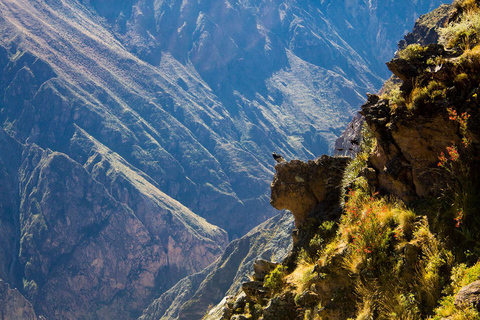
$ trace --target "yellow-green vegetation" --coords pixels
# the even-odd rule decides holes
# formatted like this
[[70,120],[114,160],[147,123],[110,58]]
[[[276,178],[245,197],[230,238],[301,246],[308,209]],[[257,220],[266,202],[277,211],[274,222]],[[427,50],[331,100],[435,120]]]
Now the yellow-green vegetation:
[[[362,174],[367,168],[367,162],[371,151],[375,148],[376,144],[376,140],[373,134],[365,123],[362,128],[362,135],[361,150],[356,156],[348,165],[345,170],[342,183],[342,188],[345,192],[350,189],[357,188],[368,189],[368,182]],[[342,199],[342,204],[344,204],[345,196]]]
[[264,283],[264,287],[270,290],[275,293],[276,292],[278,292],[282,290],[285,282],[284,280],[285,274],[285,270],[284,266],[280,265],[278,265],[275,269],[265,276]]
[[470,306],[467,305],[460,308],[455,307],[454,303],[455,299],[455,295],[459,292],[461,288],[477,280],[480,275],[480,262],[477,262],[476,264],[469,268],[463,263],[458,265],[452,270],[451,283],[445,287],[443,294],[447,295],[440,300],[439,305],[435,310],[435,315],[430,319],[436,320],[440,320],[444,318],[447,318],[455,320],[480,319],[480,314]]
[[444,28],[440,29],[440,42],[446,46],[452,48],[457,47],[464,50],[471,48],[479,44],[480,36],[480,22],[479,7],[477,1],[473,0],[466,0],[468,1],[459,2],[457,6],[463,13],[460,21],[453,22]]
[[[421,107],[422,105],[434,103],[436,100],[445,99],[446,95],[446,89],[447,89],[443,83],[433,80],[425,86],[417,86],[413,89],[408,98],[405,102],[408,109],[410,110]],[[398,97],[392,97],[393,103],[397,105],[401,103]]]
[[[399,201],[372,194],[367,190],[357,187],[349,192],[345,206],[345,211],[339,223],[337,234],[323,240],[329,244],[319,251],[317,264],[327,266],[336,263],[337,272],[340,267],[349,277],[343,277],[343,288],[339,295],[346,297],[345,292],[354,292],[356,319],[423,319],[433,311],[450,276],[450,271],[454,261],[454,256],[432,232],[426,217],[420,217]],[[301,290],[315,285],[328,291],[338,280],[337,275],[328,273],[312,275],[311,268],[304,268],[308,261],[300,262],[297,267],[303,272],[294,272],[299,279],[293,282],[302,284]],[[308,314],[314,317],[313,308]],[[338,248],[343,248],[340,254]]]
[[480,30],[480,17],[477,12],[473,12],[468,14],[463,17],[461,23],[453,23],[446,27],[441,29],[441,40],[446,46],[451,48],[458,47],[461,49],[467,49],[472,48],[478,44],[479,44]]
[[423,53],[425,53],[427,48],[419,44],[410,44],[404,49],[398,52],[398,57],[402,59],[409,60],[417,58],[421,58]]
[[358,299],[357,304],[360,318],[376,317],[380,319],[416,319],[431,312],[440,296],[445,275],[442,271],[448,270],[453,262],[453,256],[430,230],[427,219],[422,217],[417,221],[414,213],[399,202],[371,196],[361,190],[351,191],[339,229],[338,240],[348,244],[348,250],[343,262],[350,275]]

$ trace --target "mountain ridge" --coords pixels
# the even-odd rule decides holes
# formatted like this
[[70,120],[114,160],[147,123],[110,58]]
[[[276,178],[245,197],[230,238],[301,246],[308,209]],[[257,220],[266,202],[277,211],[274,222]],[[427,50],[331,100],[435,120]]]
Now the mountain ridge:
[[[186,41],[197,54],[184,53],[184,59],[179,59],[181,46],[166,51],[155,38],[161,30],[171,3],[182,13],[181,2],[140,1],[132,3],[104,2],[105,7],[132,13],[132,19],[118,24],[118,32],[110,20],[123,14],[104,17],[98,11],[99,1],[53,0],[0,0],[0,122],[4,131],[3,148],[17,154],[18,163],[13,163],[3,154],[5,189],[0,192],[2,236],[0,277],[30,300],[39,316],[103,318],[107,317],[136,318],[149,303],[188,274],[200,271],[219,256],[227,241],[226,229],[230,239],[239,238],[253,227],[273,216],[275,211],[268,205],[268,188],[273,172],[272,150],[280,152],[288,159],[312,157],[333,148],[333,140],[345,126],[355,105],[360,103],[363,91],[373,89],[380,78],[376,71],[369,70],[365,57],[354,50],[337,32],[325,14],[317,10],[314,15],[305,13],[306,3],[290,2],[279,11],[272,3],[263,2],[253,11],[236,3],[201,3],[205,10],[191,2],[185,2],[191,24],[180,30],[174,28],[170,36],[182,36],[204,11],[194,37]],[[241,21],[250,32],[242,39],[240,24],[220,27],[219,22],[231,23],[235,17],[247,17]],[[69,298],[81,292],[86,292],[78,303]],[[18,186],[29,186],[17,194]],[[159,14],[151,21],[148,14]]]

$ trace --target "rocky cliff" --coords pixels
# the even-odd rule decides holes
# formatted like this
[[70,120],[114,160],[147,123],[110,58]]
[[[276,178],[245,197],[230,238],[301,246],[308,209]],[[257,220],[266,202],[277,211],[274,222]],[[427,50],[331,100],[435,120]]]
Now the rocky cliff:
[[[244,284],[240,293],[233,297],[228,297],[203,319],[374,319],[479,319],[480,314],[477,278],[480,274],[479,218],[478,139],[478,71],[480,67],[480,38],[476,32],[480,15],[480,1],[456,1],[450,8],[443,7],[422,18],[392,61],[386,64],[399,80],[393,79],[386,83],[380,95],[370,95],[361,112],[365,118],[359,151],[351,161],[326,157],[305,163],[294,161],[277,165],[272,191],[272,204],[291,208],[297,223],[292,253],[279,265],[272,265],[269,273]],[[321,202],[309,185],[304,172],[322,172],[323,180],[314,181],[315,188],[334,188],[335,201],[329,201],[322,210],[317,209]],[[327,160],[330,165],[318,167],[317,163]],[[425,28],[425,21],[429,21],[431,28]],[[337,181],[328,187],[327,181]],[[338,212],[328,217],[327,212]]]
[[314,211],[321,211],[322,214],[326,214],[324,208],[329,207],[334,207],[339,201],[344,170],[351,158],[345,157],[333,158],[326,156],[322,156],[321,158],[305,163],[298,160],[277,164],[275,168],[276,172],[271,187],[271,205],[279,210],[289,209],[295,218],[295,224],[298,228],[305,224]]
[[37,318],[30,302],[24,297],[15,289],[12,290],[9,285],[0,279],[0,319],[4,320],[13,319],[37,320]]
[[259,259],[266,259],[276,261],[282,261],[289,252],[292,244],[291,233],[293,226],[293,218],[290,213],[284,212],[257,227],[241,238],[234,241],[227,246],[224,253],[217,261],[201,272],[181,280],[171,289],[158,298],[147,308],[139,319],[145,320],[162,319],[201,319],[210,306],[217,304],[226,295],[234,295],[240,288],[242,283],[248,280],[255,261]]

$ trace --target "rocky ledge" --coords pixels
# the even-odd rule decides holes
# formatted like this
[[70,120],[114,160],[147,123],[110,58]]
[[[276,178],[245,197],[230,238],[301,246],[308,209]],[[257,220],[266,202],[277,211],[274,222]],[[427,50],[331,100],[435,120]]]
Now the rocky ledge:
[[[352,158],[346,157],[331,157],[325,155],[315,160],[306,162],[295,160],[277,164],[275,167],[276,172],[271,187],[271,205],[279,210],[287,209],[291,211],[295,218],[295,224],[297,228],[302,226],[307,221],[309,216],[314,215],[319,212],[321,207],[335,207],[335,204],[339,204],[339,199],[344,169]],[[323,209],[321,213],[326,213]]]

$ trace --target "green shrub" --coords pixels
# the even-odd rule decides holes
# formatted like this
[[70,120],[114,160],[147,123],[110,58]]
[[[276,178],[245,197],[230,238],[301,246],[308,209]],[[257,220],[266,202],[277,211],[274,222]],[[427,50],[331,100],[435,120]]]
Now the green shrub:
[[425,52],[427,48],[419,44],[412,44],[410,45],[409,45],[404,49],[398,52],[398,57],[405,60],[409,60],[417,58],[421,58],[423,53]]
[[406,101],[402,91],[401,92],[400,88],[395,88],[397,89],[392,90],[389,97],[391,104],[395,105],[396,106],[404,106],[406,105]]
[[265,276],[264,283],[264,287],[270,290],[275,293],[281,291],[284,285],[285,270],[285,266],[279,265],[272,271],[267,275]]
[[411,103],[407,105],[408,109],[413,110],[418,108],[422,106],[422,105],[434,103],[437,100],[446,98],[446,87],[442,83],[435,81],[430,81],[427,86],[423,87],[418,86],[413,89],[410,95],[410,99]]

